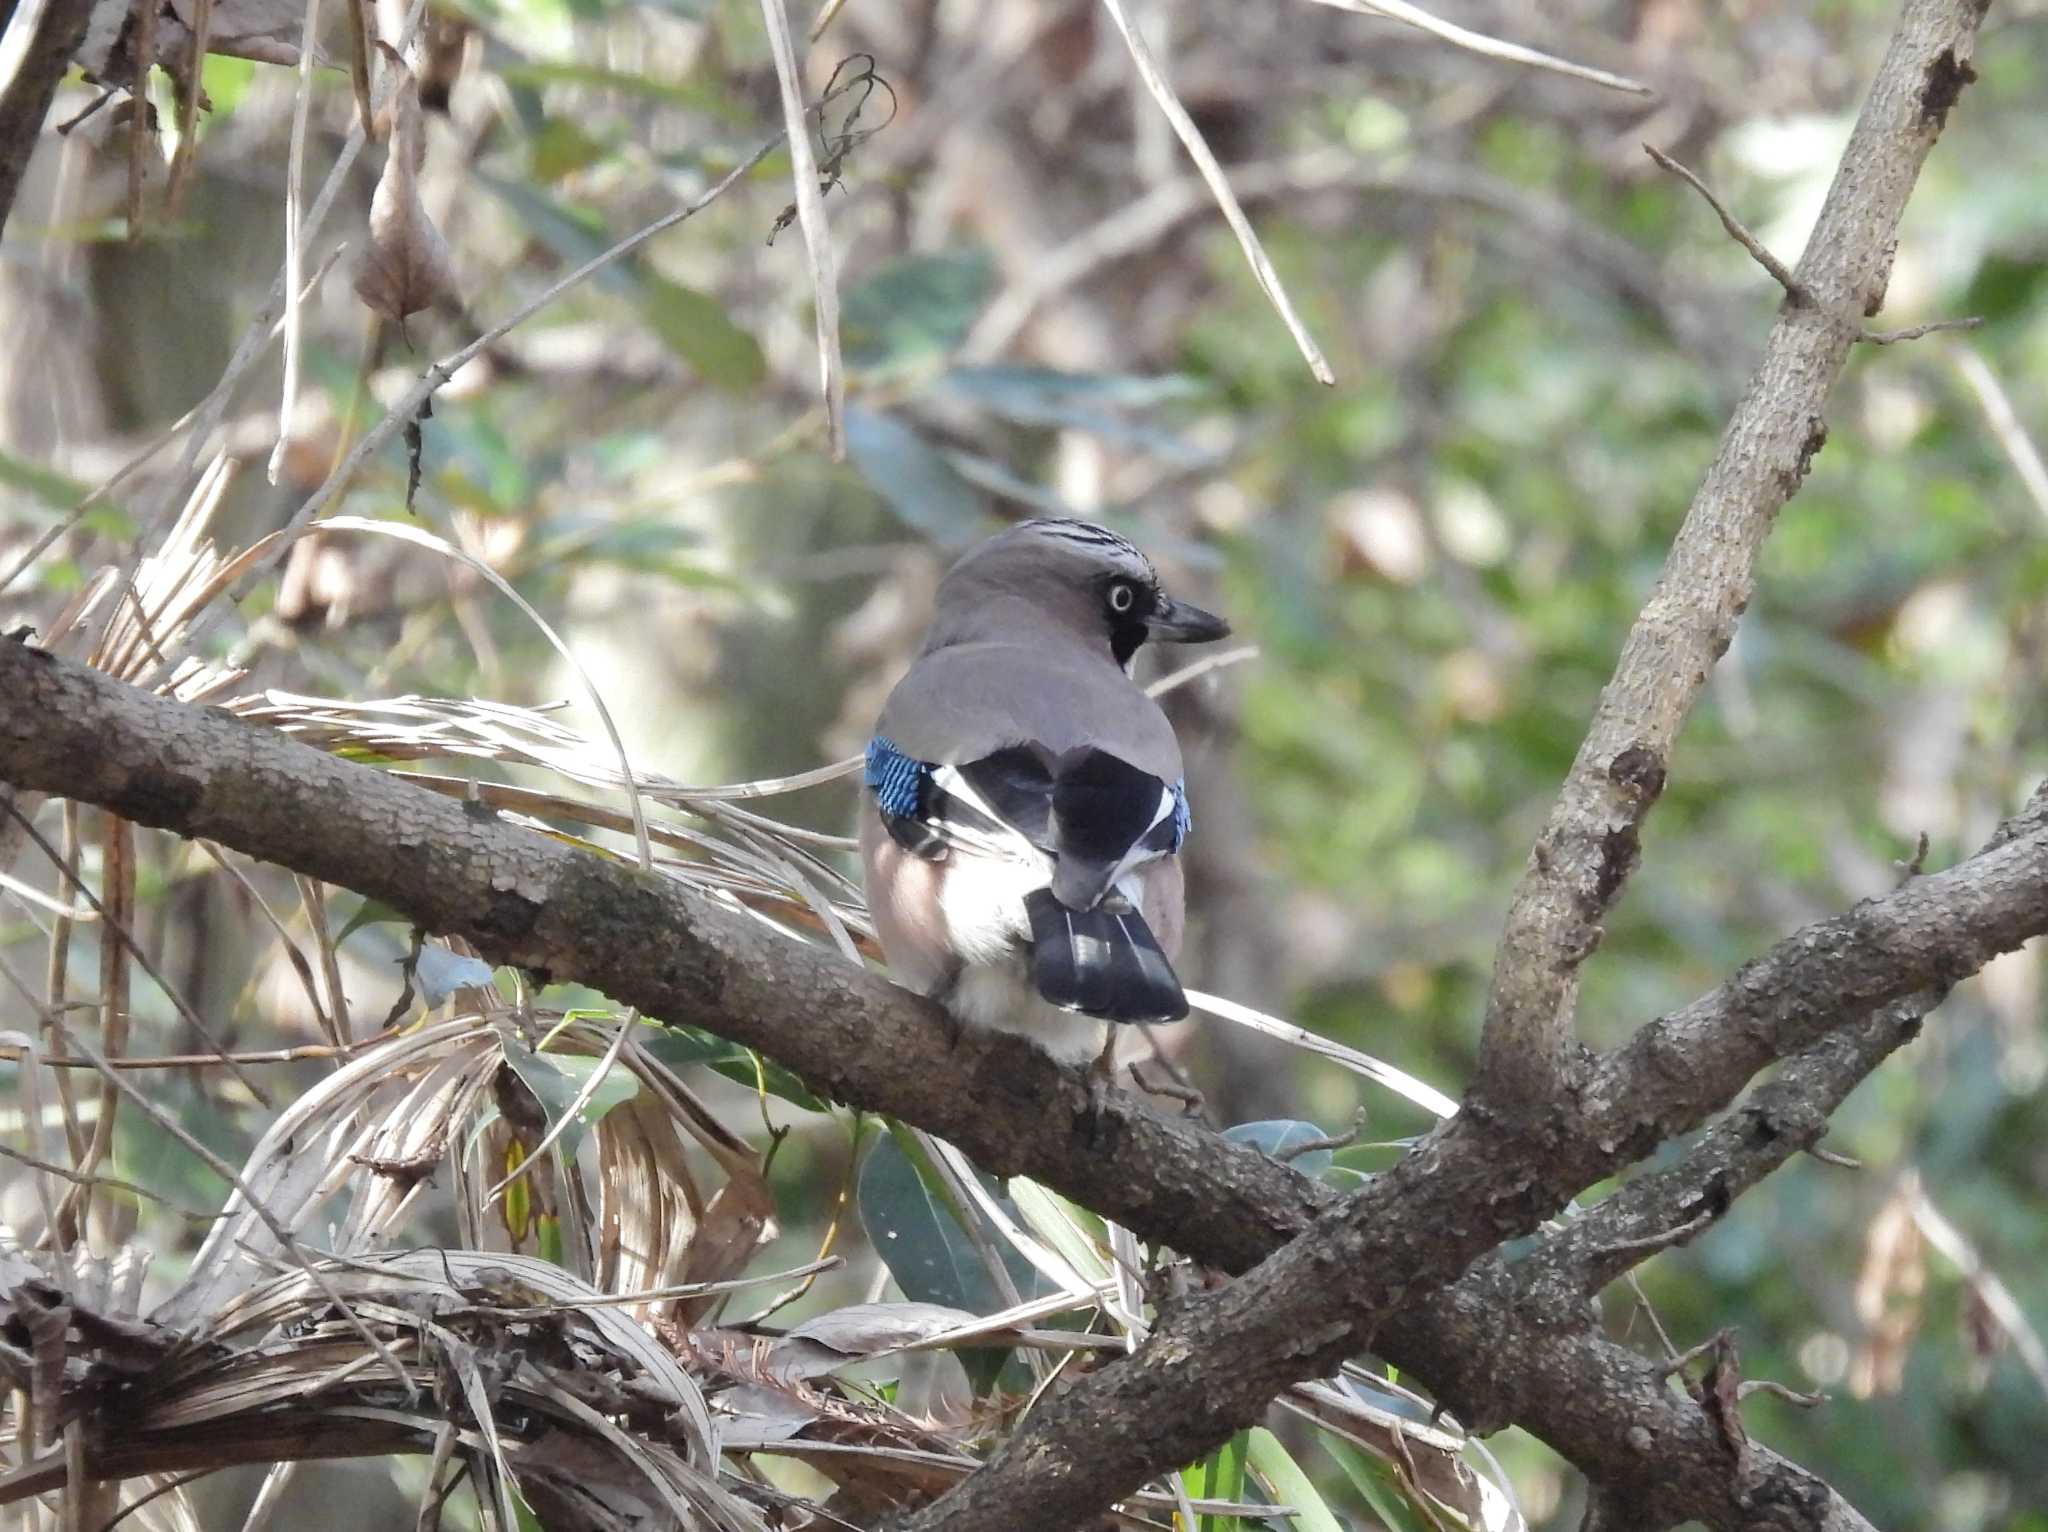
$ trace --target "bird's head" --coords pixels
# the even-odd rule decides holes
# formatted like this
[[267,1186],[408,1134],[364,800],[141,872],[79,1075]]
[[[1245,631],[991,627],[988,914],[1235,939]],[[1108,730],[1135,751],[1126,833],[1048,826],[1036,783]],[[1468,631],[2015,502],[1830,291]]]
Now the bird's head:
[[1186,643],[1212,642],[1230,634],[1228,621],[1167,594],[1148,558],[1130,541],[1100,525],[1064,518],[1042,518],[1021,523],[968,551],[946,574],[939,588],[934,644],[957,641],[982,628],[985,616],[1026,608],[1031,617],[1091,646],[1104,643],[1118,664],[1126,667],[1147,639]]

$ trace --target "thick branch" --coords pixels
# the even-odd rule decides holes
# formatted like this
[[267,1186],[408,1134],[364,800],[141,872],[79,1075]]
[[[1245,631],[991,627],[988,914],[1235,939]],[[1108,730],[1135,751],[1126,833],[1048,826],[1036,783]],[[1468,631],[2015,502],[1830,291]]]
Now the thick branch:
[[1539,1109],[1558,1092],[1568,1073],[1579,968],[1601,940],[1601,922],[1637,862],[1639,829],[1663,787],[1678,733],[1751,598],[1759,553],[1777,513],[1798,488],[1827,435],[1823,409],[1868,316],[1881,309],[1901,215],[1921,167],[1963,85],[1975,77],[1968,63],[1984,7],[1975,0],[1908,0],[1795,276],[1802,300],[1783,303],[1756,373],[1732,416],[1657,582],[1626,641],[1584,741],[1512,900],[1495,960],[1476,1088],[1489,1100]]
[[[1568,1133],[1557,1142],[1476,1101],[1296,1240],[1219,1293],[1192,1300],[1163,1323],[1139,1350],[1033,1414],[987,1465],[909,1525],[919,1532],[1016,1526],[1013,1508],[1028,1502],[1050,1525],[1065,1525],[1168,1467],[1198,1456],[1258,1415],[1279,1387],[1327,1372],[1344,1355],[1367,1344],[1407,1291],[1438,1286],[1487,1249],[1560,1210],[1571,1195],[1722,1109],[1757,1070],[1794,1049],[1811,1048],[1688,1158],[1696,1176],[1703,1161],[1725,1160],[1720,1204],[1824,1131],[1827,1111],[1915,1027],[1935,997],[1843,1027],[1924,984],[1941,988],[2048,925],[2048,831],[2037,827],[1979,856],[1791,937],[1676,1017],[1645,1025],[1628,1045],[1598,1063],[1577,1115],[1560,1108]],[[1646,1229],[1627,1215],[1638,1196],[1659,1217],[1658,1177],[1567,1238],[1568,1253],[1596,1272],[1600,1248],[1699,1220],[1702,1206]],[[1765,1142],[1745,1180],[1743,1146],[1757,1133]],[[1525,1303],[1532,1316],[1556,1311],[1555,1303]],[[1577,1305],[1576,1282],[1562,1296]]]
[[[590,983],[656,1016],[685,1017],[770,1053],[832,1096],[940,1131],[999,1173],[1028,1173],[1152,1238],[1234,1272],[1248,1268],[1323,1217],[1317,1232],[1246,1280],[1167,1319],[1167,1336],[1248,1331],[1267,1360],[1255,1389],[1314,1372],[1367,1340],[1371,1320],[1393,1313],[1376,1344],[1476,1419],[1493,1420],[1492,1399],[1513,1399],[1517,1417],[1606,1475],[1626,1468],[1590,1453],[1637,1423],[1622,1404],[1557,1397],[1556,1374],[1525,1376],[1518,1365],[1584,1369],[1607,1354],[1548,1346],[1555,1315],[1522,1320],[1490,1303],[1476,1359],[1465,1303],[1475,1281],[1419,1298],[1500,1237],[1526,1229],[1569,1194],[1641,1151],[1638,1145],[1574,1133],[1572,1149],[1518,1142],[1483,1109],[1465,1113],[1356,1200],[1337,1206],[1328,1190],[1276,1162],[1114,1097],[1093,1117],[1084,1080],[1014,1038],[969,1034],[954,1051],[934,1007],[671,881],[592,856],[223,713],[161,699],[17,643],[0,643],[0,780],[93,802],[144,823],[214,840],[390,902],[429,929],[465,936],[495,959]],[[2048,926],[2048,829],[2037,828],[1954,870],[1925,877],[1856,913],[1873,933],[1910,905],[1918,922],[1949,920],[1960,951]],[[1855,1020],[1866,1001],[1896,999],[1923,986],[1938,955],[1873,946],[1854,997],[1798,981],[1802,961],[1822,965],[1836,950],[1802,932],[1751,967],[1780,975],[1777,996],[1804,1032]],[[1739,979],[1689,1010],[1743,1030],[1775,1024]],[[1729,1527],[1739,1522],[1729,1476],[1701,1473],[1683,1513]],[[1683,1110],[1659,1096],[1659,1119],[1679,1132],[1730,1100],[1744,1082],[1732,1077],[1710,1092],[1689,1090]],[[1676,1481],[1667,1461],[1641,1464],[1620,1486]],[[1983,863],[2004,905],[1973,897],[1972,874]],[[1251,1388],[1221,1395],[1228,1411],[1256,1408]],[[1281,1312],[1294,1317],[1277,1344],[1260,1328]],[[1468,1393],[1475,1364],[1486,1368],[1484,1387]]]
[[84,39],[93,0],[43,0],[39,7],[12,16],[12,24],[3,29],[11,36],[17,27],[27,30],[26,44],[10,77],[0,81],[0,231],[4,231],[15,197],[59,84],[74,52]]

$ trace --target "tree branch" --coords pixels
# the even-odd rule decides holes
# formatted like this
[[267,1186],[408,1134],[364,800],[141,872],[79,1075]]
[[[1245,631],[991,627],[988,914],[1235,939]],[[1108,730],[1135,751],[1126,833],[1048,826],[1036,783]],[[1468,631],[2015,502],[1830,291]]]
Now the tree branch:
[[[468,937],[493,959],[592,984],[654,1016],[686,1016],[783,1061],[828,1095],[944,1133],[998,1174],[1028,1173],[1158,1241],[1237,1272],[1317,1227],[1255,1274],[1167,1319],[1167,1336],[1212,1335],[1225,1356],[1245,1337],[1272,1358],[1203,1419],[1128,1444],[1119,1478],[1263,1402],[1257,1391],[1325,1369],[1391,1315],[1376,1344],[1476,1421],[1497,1420],[1497,1401],[1592,1470],[1717,1525],[1738,1525],[1727,1464],[1710,1458],[1688,1479],[1664,1456],[1637,1464],[1601,1453],[1642,1421],[1629,1412],[1655,1389],[1558,1396],[1558,1376],[1613,1378],[1630,1356],[1586,1333],[1558,1350],[1555,1315],[1523,1321],[1492,1300],[1485,1268],[1449,1290],[1428,1293],[1497,1240],[1526,1230],[1584,1185],[1644,1151],[1635,1139],[1574,1132],[1567,1147],[1528,1141],[1482,1106],[1461,1114],[1359,1197],[1343,1201],[1289,1167],[1116,1096],[1095,1108],[1082,1070],[1062,1068],[1018,1038],[970,1033],[954,1049],[935,1007],[676,883],[574,849],[216,710],[168,701],[18,643],[0,643],[0,781],[95,802],[136,821],[223,843],[389,902],[428,929]],[[1855,912],[1867,932],[1953,919],[1956,949],[1976,953],[2048,926],[2048,830],[2036,827],[1977,859],[1917,880]],[[1801,932],[1750,967],[1778,976],[1764,992],[1738,978],[1684,1013],[1740,1031],[1769,1024],[1759,996],[1797,1010],[1799,1036],[1856,1019],[1857,1007],[1914,992],[1940,955],[1873,945],[1852,996],[1831,988],[1838,948]],[[1730,1077],[1714,1090],[1658,1097],[1657,1121],[1682,1131],[1731,1098],[1744,1082]],[[1644,1427],[1680,1440],[1689,1404],[1674,1397],[1677,1416]],[[1124,1361],[1097,1378],[1133,1369],[1118,1389],[1142,1394],[1149,1374]],[[1091,1450],[1089,1496],[1117,1493],[1096,1474]],[[1053,1525],[1036,1478],[1030,1503]],[[1473,1294],[1485,1324],[1474,1347]],[[1979,870],[1997,897],[1975,896]]]
[[0,232],[4,230],[28,162],[32,156],[57,87],[85,35],[93,0],[31,0],[29,9],[13,13],[11,23],[1,29],[6,43],[0,43],[0,67],[5,64],[17,34],[22,42],[11,74],[0,82]]
[[1795,294],[1781,306],[1756,373],[1729,421],[1649,600],[1635,621],[1573,765],[1511,901],[1494,968],[1476,1088],[1486,1100],[1538,1109],[1568,1083],[1579,968],[1599,944],[1603,920],[1635,866],[1641,825],[1663,789],[1678,733],[1751,598],[1759,553],[1778,511],[1794,495],[1826,437],[1823,408],[1861,331],[1842,314],[1874,315],[1882,307],[1899,221],[1921,166],[1963,85],[1975,77],[1968,62],[1984,6],[1976,0],[1908,0],[1796,273]]

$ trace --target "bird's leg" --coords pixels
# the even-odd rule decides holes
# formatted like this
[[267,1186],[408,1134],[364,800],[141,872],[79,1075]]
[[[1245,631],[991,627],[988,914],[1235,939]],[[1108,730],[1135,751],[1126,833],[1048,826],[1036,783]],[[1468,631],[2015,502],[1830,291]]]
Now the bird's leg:
[[1148,1061],[1141,1060],[1132,1062],[1130,1069],[1134,1082],[1145,1092],[1179,1102],[1183,1109],[1183,1116],[1206,1119],[1206,1098],[1201,1091],[1183,1078],[1177,1078],[1165,1072],[1155,1076],[1148,1073],[1145,1066]]
[[1103,1128],[1112,1096],[1116,1089],[1116,1052],[1119,1039],[1113,1022],[1108,1027],[1103,1048],[1090,1065],[1086,1075],[1086,1087],[1090,1142],[1092,1147],[1103,1148]]
[[1090,1068],[1104,1092],[1113,1089],[1117,1071],[1116,1056],[1119,1039],[1113,1022],[1107,1027],[1104,1046]]
[[964,1034],[964,1022],[955,1008],[955,993],[962,971],[956,967],[944,980],[928,992],[931,998],[937,1001],[942,1009],[949,1047],[956,1052]]

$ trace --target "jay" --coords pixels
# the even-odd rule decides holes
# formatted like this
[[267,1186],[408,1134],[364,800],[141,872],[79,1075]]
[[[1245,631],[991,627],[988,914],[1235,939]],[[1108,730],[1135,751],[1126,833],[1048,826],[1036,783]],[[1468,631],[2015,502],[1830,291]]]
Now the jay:
[[897,981],[939,1000],[958,1023],[1023,1033],[1062,1058],[1083,1059],[1100,1047],[1105,1022],[1176,1021],[1189,1009],[1172,964],[1181,944],[1185,887],[1177,856],[1191,824],[1178,741],[1163,711],[1130,676],[1134,656],[1148,639],[1199,644],[1227,636],[1225,620],[1168,596],[1141,550],[1108,528],[1052,517],[1021,523],[968,551],[941,580],[933,622],[910,669],[887,699],[866,756],[859,834],[866,899],[882,949]]

